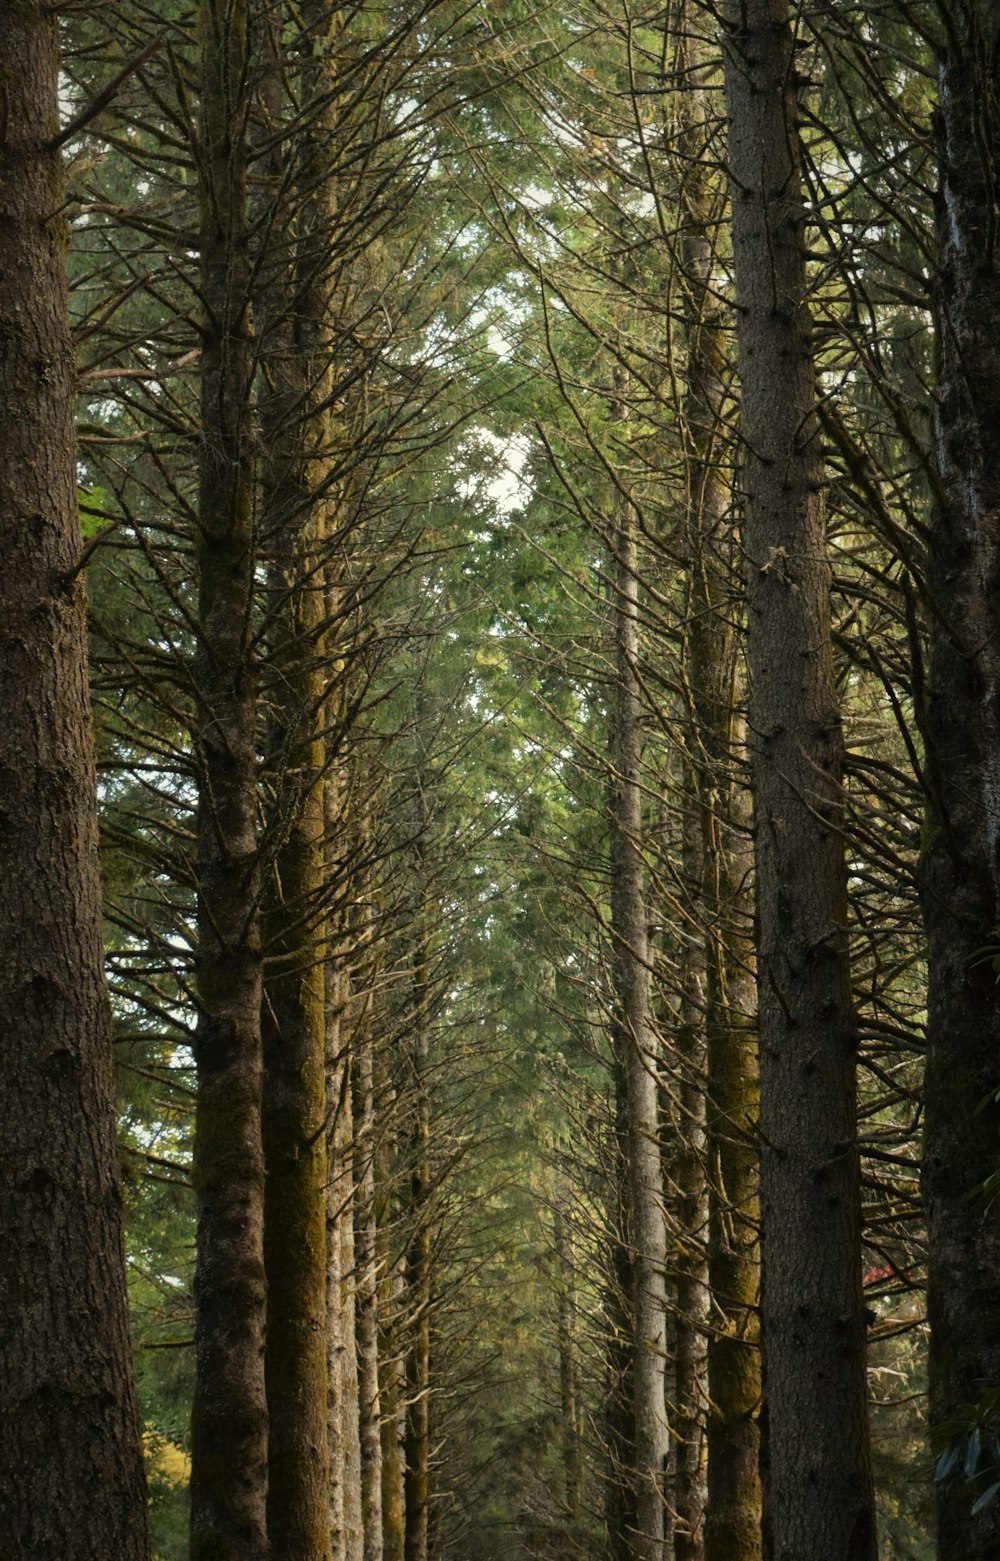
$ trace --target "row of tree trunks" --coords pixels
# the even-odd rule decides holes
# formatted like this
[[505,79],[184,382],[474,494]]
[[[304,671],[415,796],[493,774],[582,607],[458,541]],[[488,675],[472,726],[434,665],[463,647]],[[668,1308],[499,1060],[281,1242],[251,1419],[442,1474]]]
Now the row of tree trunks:
[[[817,391],[806,280],[805,210],[802,197],[794,39],[787,0],[729,0],[722,8],[745,492],[751,757],[758,915],[762,1273],[761,1319],[774,1561],[875,1561],[876,1541],[867,1426],[865,1366],[866,1317],[861,1288],[859,1176],[855,1101],[857,1036],[850,989],[842,786],[843,738],[833,671],[821,448],[816,413]],[[739,1117],[719,1125],[726,1135],[739,1125]]]
[[[330,284],[334,212],[336,14],[308,5],[293,18],[304,47],[289,53],[282,5],[215,6],[206,2],[199,16],[202,69],[202,294],[207,316],[202,364],[202,521],[197,552],[201,578],[200,707],[199,1091],[195,1173],[202,1209],[197,1281],[199,1347],[193,1456],[192,1554],[361,1559],[359,1416],[354,1310],[353,1159],[342,998],[347,978],[340,944],[335,968],[325,887],[330,833],[342,827],[340,788],[327,789],[327,735],[340,732],[324,659],[330,604],[338,596],[329,576],[329,536],[336,523],[330,478],[335,359]],[[264,829],[258,834],[257,738],[264,727]],[[263,626],[260,689],[251,675],[251,645]],[[250,222],[247,173],[253,140],[257,188]],[[240,1439],[243,1420],[254,1427],[253,1448]],[[258,565],[266,570],[265,588],[254,603]],[[232,1381],[228,1399],[218,1392],[222,1372]],[[330,1438],[339,1459],[331,1481]],[[295,103],[295,139],[287,127]]]
[[59,21],[51,5],[11,0],[0,23],[0,89],[3,101],[0,177],[0,641],[5,699],[0,734],[0,1245],[0,1554],[37,1561],[79,1561],[96,1556],[145,1561],[148,1546],[139,1421],[128,1336],[121,1201],[115,1133],[108,995],[104,980],[94,764],[88,687],[74,428],[75,368],[69,329],[62,155],[58,147]]

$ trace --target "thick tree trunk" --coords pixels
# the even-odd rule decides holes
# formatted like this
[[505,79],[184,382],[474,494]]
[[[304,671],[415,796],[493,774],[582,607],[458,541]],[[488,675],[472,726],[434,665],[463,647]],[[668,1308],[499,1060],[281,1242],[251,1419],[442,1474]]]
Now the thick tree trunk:
[[[1000,158],[1000,109],[996,99],[1000,13],[989,0],[962,0],[948,7],[947,43],[940,62],[938,124],[941,160],[939,219],[937,443],[942,490],[928,562],[928,584],[933,603],[927,762],[933,800],[922,870],[929,967],[924,1176],[929,1241],[930,1423],[967,1419],[967,1408],[1000,1386],[1000,1331],[995,1324],[1000,1276],[1000,1230],[994,1201],[974,1192],[996,1166],[1000,1103],[1000,1006],[993,963],[1000,924],[1000,442],[1000,371],[995,348],[1000,309],[996,181]],[[942,1561],[981,1561],[1000,1554],[1000,1499],[972,1515],[977,1491],[960,1471],[938,1486],[938,1555]]]
[[710,1212],[708,1268],[712,1310],[708,1339],[708,1496],[704,1546],[706,1561],[757,1561],[761,1553],[758,1415],[761,1394],[757,1317],[759,1287],[757,1155],[753,1133],[759,1103],[752,949],[753,911],[746,802],[734,774],[740,740],[736,634],[730,602],[735,554],[730,532],[731,501],[723,433],[726,357],[724,322],[714,274],[715,242],[720,216],[716,180],[704,157],[708,120],[698,38],[690,36],[684,53],[685,173],[681,194],[685,225],[683,251],[687,345],[685,413],[689,527],[689,591],[687,649],[694,729],[692,747],[701,824],[700,901],[706,928],[707,1149]]
[[659,1137],[659,1094],[656,1039],[652,1019],[649,951],[644,888],[638,621],[638,586],[634,531],[627,517],[614,531],[617,577],[613,606],[616,659],[615,703],[612,746],[611,917],[614,942],[617,1049],[623,1058],[628,1112],[628,1179],[634,1287],[632,1390],[634,1436],[635,1528],[631,1547],[636,1561],[662,1561],[666,1532],[665,1474],[669,1450],[665,1395],[666,1325],[666,1239]]
[[859,1179],[855,1113],[856,1030],[850,992],[842,793],[843,741],[833,673],[821,455],[806,280],[794,50],[787,0],[727,0],[723,13],[744,456],[751,701],[750,722],[758,902],[763,1262],[762,1334],[776,1561],[872,1561],[876,1546],[866,1413],[865,1314],[861,1290]]
[[96,827],[96,793],[87,680],[84,593],[75,569],[82,549],[76,510],[73,355],[68,326],[61,153],[50,144],[58,129],[59,22],[51,6],[11,0],[0,22],[0,88],[3,100],[0,182],[0,639],[5,698],[0,740],[0,832],[4,869],[0,887],[0,1376],[0,1553],[14,1561],[88,1561],[96,1555],[138,1561],[148,1556],[144,1482],[127,1321],[121,1203],[115,1135],[108,996],[104,982]]
[[[329,262],[334,223],[331,162],[334,134],[331,80],[335,16],[308,3],[287,17],[284,35],[272,24],[262,107],[265,149],[258,167],[267,180],[266,240],[259,266],[257,325],[261,374],[258,402],[262,434],[261,531],[268,564],[266,644],[268,722],[265,763],[270,809],[262,902],[265,961],[263,1028],[265,1071],[263,1138],[267,1171],[264,1244],[268,1289],[266,1374],[269,1426],[268,1534],[273,1555],[293,1561],[323,1561],[331,1547],[328,1423],[327,1226],[326,958],[327,918],[324,899],[326,746],[323,739],[331,667],[326,655],[328,536],[335,526],[327,483],[330,454],[333,357]],[[288,27],[297,28],[296,49],[290,49]]]
[[[294,816],[264,888],[264,941],[268,966],[264,998],[265,1085],[263,1127],[267,1174],[265,1213],[265,1258],[268,1277],[267,1390],[270,1432],[268,1520],[271,1543],[282,1555],[322,1558],[329,1542],[327,1320],[327,1115],[323,976],[308,906],[318,902],[322,808],[317,796],[285,797],[278,811],[293,810]],[[299,762],[279,738],[273,757],[302,774]],[[316,777],[320,746],[305,740],[311,754],[304,764]]]
[[257,902],[255,694],[250,646],[254,578],[247,170],[248,59],[247,14],[243,0],[202,0],[197,16],[201,62],[200,191],[201,291],[205,312],[202,358],[199,524],[195,547],[199,589],[196,688],[198,943],[196,962],[198,1092],[193,1167],[198,1215],[196,1274],[196,1380],[192,1415],[191,1554],[194,1561],[256,1561],[265,1554],[266,1428],[263,1371],[265,1292],[262,1250],[264,1176],[260,1132],[261,1076],[261,972]]

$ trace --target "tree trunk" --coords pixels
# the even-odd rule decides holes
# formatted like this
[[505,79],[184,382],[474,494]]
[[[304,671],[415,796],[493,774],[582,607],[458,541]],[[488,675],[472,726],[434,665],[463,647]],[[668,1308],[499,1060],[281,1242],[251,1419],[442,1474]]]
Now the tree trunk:
[[[928,588],[933,603],[927,765],[933,802],[922,869],[929,970],[924,1169],[929,1246],[930,1424],[969,1421],[969,1406],[1000,1386],[1000,1333],[995,1322],[1000,1277],[1000,1230],[992,1200],[974,1192],[996,1166],[1000,1105],[1000,1009],[994,965],[1000,922],[1000,446],[1000,370],[995,356],[1000,304],[995,171],[1000,162],[1000,113],[996,98],[1000,13],[987,0],[964,0],[948,9],[949,26],[940,65],[938,123],[941,166],[939,217],[937,442],[942,486],[928,562]],[[971,1511],[978,1492],[960,1470],[937,1486],[940,1561],[980,1561],[1000,1554],[1000,1501],[995,1498],[976,1516]]]
[[[330,1554],[327,1349],[327,1134],[324,936],[325,748],[321,729],[326,700],[325,630],[328,509],[325,482],[330,439],[331,344],[328,262],[332,217],[328,103],[327,13],[317,18],[308,5],[296,19],[305,38],[296,54],[292,101],[286,110],[289,64],[274,28],[262,100],[266,147],[259,169],[268,182],[266,244],[259,263],[257,320],[260,362],[262,538],[268,561],[266,645],[268,660],[266,760],[270,810],[262,901],[265,965],[263,1024],[265,1071],[263,1138],[267,1171],[264,1244],[268,1289],[266,1376],[269,1424],[268,1532],[272,1553],[292,1561],[321,1561]],[[294,147],[285,112],[296,114]]]
[[378,1321],[379,1303],[375,1181],[375,1103],[371,1009],[375,969],[369,969],[361,978],[369,989],[360,991],[354,1001],[351,1049],[356,1134],[354,1155],[355,1177],[355,1232],[357,1344],[359,1387],[361,1490],[364,1561],[383,1561],[381,1413],[378,1364]]
[[664,1477],[669,1450],[664,1381],[666,1353],[666,1242],[659,1137],[659,1093],[655,1034],[652,1021],[649,951],[644,889],[638,624],[638,586],[634,532],[629,516],[614,529],[617,576],[613,605],[616,658],[615,702],[612,747],[611,919],[614,942],[616,1019],[624,1065],[628,1114],[628,1179],[633,1266],[633,1399],[636,1532],[631,1543],[636,1561],[663,1561],[666,1511]]
[[700,905],[705,924],[709,1242],[708,1275],[712,1309],[708,1338],[708,1494],[705,1539],[705,1561],[758,1561],[761,1552],[758,1414],[761,1392],[757,1320],[759,1288],[757,1155],[753,1132],[759,1102],[752,942],[753,912],[746,799],[735,775],[740,739],[736,639],[730,602],[733,574],[730,496],[723,431],[727,339],[714,275],[716,235],[721,216],[715,177],[704,156],[709,118],[701,67],[702,42],[692,33],[682,54],[685,173],[680,194],[685,221],[683,250],[687,352],[684,412],[688,478],[689,548],[689,603],[686,641],[693,716],[693,753],[701,826]]
[[787,0],[727,0],[723,12],[746,506],[751,744],[758,909],[763,1241],[762,1334],[776,1561],[870,1561],[877,1554],[866,1413],[865,1314],[861,1290],[859,1178],[855,1112],[857,1039],[850,988],[842,793],[843,741],[833,673],[821,455],[806,278],[794,49]]
[[84,1561],[97,1555],[139,1561],[148,1556],[144,1481],[126,1310],[121,1202],[115,1134],[108,995],[104,982],[96,827],[96,793],[87,676],[84,591],[75,570],[82,550],[76,508],[73,353],[69,335],[61,153],[50,144],[58,129],[59,22],[51,6],[11,0],[0,24],[0,88],[4,102],[0,159],[0,641],[6,695],[0,741],[0,838],[4,847],[0,899],[0,1239],[4,1256],[0,1272],[0,1553],[14,1561]]
[[[665,1148],[665,1171],[672,1194],[670,1240],[675,1307],[672,1348],[674,1375],[674,1561],[703,1561],[705,1537],[708,1384],[707,1361],[709,1331],[707,1129],[706,1104],[706,962],[704,949],[694,945],[686,927],[676,954],[683,973],[674,1031],[673,1129]],[[684,805],[682,855],[684,878],[696,894],[703,878],[701,820],[694,774],[689,763],[685,763],[683,781]]]
[[581,1525],[584,1498],[584,1473],[582,1451],[582,1417],[579,1390],[576,1283],[576,1257],[569,1217],[569,1188],[560,1177],[553,1194],[554,1223],[553,1236],[557,1290],[557,1337],[559,1360],[563,1492],[567,1519],[572,1533]]
[[250,645],[254,570],[247,182],[248,44],[245,0],[203,0],[197,12],[201,58],[200,192],[201,292],[205,314],[201,362],[201,467],[196,560],[199,594],[196,662],[197,722],[195,741],[199,789],[197,830],[198,936],[196,963],[198,1092],[193,1166],[198,1216],[196,1271],[196,1380],[192,1414],[191,1561],[255,1561],[265,1555],[266,1429],[263,1370],[265,1299],[262,1247],[264,1178],[260,1131],[261,1079],[261,973],[257,901],[255,690]]
[[[363,1561],[358,1368],[355,1313],[355,1258],[353,1212],[353,1123],[347,1031],[343,1022],[345,974],[340,968],[339,949],[327,967],[327,1091],[330,1115],[327,1220],[328,1281],[327,1304],[329,1409],[328,1426],[331,1497],[331,1524],[333,1561]],[[333,822],[328,804],[328,821]]]
[[[415,954],[411,1021],[413,1033],[409,1048],[412,1126],[410,1133],[409,1160],[410,1197],[408,1214],[412,1226],[405,1254],[405,1293],[409,1322],[409,1336],[405,1360],[406,1382],[406,1422],[404,1452],[405,1561],[428,1561],[428,1524],[430,1493],[430,1330],[432,1231],[431,1227],[430,1102],[427,1078],[429,1051],[428,975],[429,949],[426,939],[421,939]],[[428,822],[422,809],[418,826],[425,830]],[[416,866],[422,880],[422,859]]]
[[624,1058],[621,1054],[622,1036],[613,1033],[614,1131],[610,1148],[609,1203],[606,1216],[608,1247],[604,1303],[606,1384],[603,1423],[607,1469],[604,1497],[604,1510],[608,1561],[630,1561],[631,1536],[635,1531],[633,1378],[634,1352],[629,1344],[634,1332],[632,1300],[634,1263],[631,1239],[628,1182],[628,1105]]
[[[374,1082],[379,1126],[375,1155],[375,1211],[378,1288],[378,1367],[380,1414],[382,1534],[382,1561],[404,1561],[405,1527],[403,1453],[401,1433],[405,1419],[403,1396],[404,1375],[400,1321],[403,1281],[399,1263],[394,1259],[396,1224],[394,1218],[395,1168],[397,1141],[396,1094],[389,1077],[387,1062],[387,1032],[383,1030],[384,1044],[376,1049]],[[382,1007],[380,1017],[387,1017]]]

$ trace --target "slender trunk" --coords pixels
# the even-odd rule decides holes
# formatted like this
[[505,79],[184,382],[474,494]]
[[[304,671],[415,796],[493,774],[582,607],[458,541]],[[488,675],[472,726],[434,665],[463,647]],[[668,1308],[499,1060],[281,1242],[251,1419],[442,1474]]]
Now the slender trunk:
[[255,693],[250,647],[254,568],[252,508],[251,359],[247,193],[248,42],[244,0],[201,0],[198,17],[201,58],[201,292],[206,316],[202,348],[200,498],[196,553],[199,625],[195,672],[198,705],[195,744],[199,778],[197,839],[198,943],[196,962],[198,1091],[193,1166],[198,1215],[196,1274],[196,1380],[192,1412],[191,1551],[193,1561],[248,1561],[265,1555],[266,1427],[263,1370],[265,1291],[262,1254],[264,1176],[260,1131],[261,1081],[261,970],[257,908]]
[[[428,1054],[428,946],[423,941],[416,954],[412,1014],[414,1033],[409,1049],[412,1123],[409,1160],[411,1232],[405,1255],[405,1294],[410,1323],[410,1335],[406,1355],[406,1406],[404,1498],[405,1522],[404,1561],[428,1561],[428,1523],[430,1492],[430,1331],[432,1231],[431,1227],[430,1100],[427,1080]],[[426,828],[426,817],[419,821]]]
[[332,1548],[334,1561],[362,1561],[361,1483],[358,1368],[355,1313],[355,1259],[353,1213],[353,1123],[347,1031],[343,1023],[345,974],[338,968],[336,953],[327,971],[327,1092],[330,1105],[329,1176],[327,1215],[328,1284],[327,1301],[329,1403],[328,1438],[330,1459]]
[[562,1455],[566,1514],[572,1531],[581,1523],[584,1492],[581,1415],[578,1376],[578,1353],[575,1255],[571,1229],[565,1212],[568,1201],[568,1188],[560,1184],[554,1192],[554,1224],[553,1241],[557,1268],[558,1332]]
[[[361,1498],[365,1561],[383,1561],[381,1413],[378,1364],[378,1316],[379,1306],[375,1179],[375,1102],[370,991],[362,991],[354,1001],[361,1012],[355,1016],[351,1049],[356,1132],[355,1145],[355,1235],[358,1374],[359,1378]],[[374,972],[369,971],[363,979],[374,982]]]
[[[260,260],[257,323],[262,374],[258,398],[262,437],[262,536],[268,559],[268,720],[265,773],[271,785],[267,868],[263,884],[263,927],[266,962],[263,1016],[265,1071],[263,1137],[267,1169],[264,1248],[268,1285],[266,1373],[269,1425],[268,1532],[273,1554],[294,1561],[319,1561],[330,1555],[327,1346],[327,1133],[323,875],[325,830],[323,717],[326,704],[326,542],[330,521],[324,484],[330,443],[329,395],[331,372],[327,252],[332,224],[327,116],[328,66],[324,21],[306,5],[296,19],[305,40],[296,58],[294,109],[286,108],[288,61],[275,32],[262,101],[268,148],[259,165],[270,186],[265,251]],[[297,117],[294,145],[284,120],[291,110]]]
[[806,277],[793,36],[787,0],[726,0],[723,17],[742,409],[748,593],[751,753],[758,908],[763,1267],[761,1313],[776,1561],[873,1561],[876,1543],[867,1425],[865,1369],[866,1319],[861,1289],[861,1226],[855,1102],[857,1037],[850,988],[842,793],[843,741],[833,672],[822,466]]
[[404,1413],[402,1393],[403,1379],[396,1325],[402,1286],[396,1271],[388,1267],[388,1255],[384,1247],[380,1284],[380,1356],[379,1360],[381,1423],[383,1561],[404,1561],[405,1525],[403,1453],[401,1430]]
[[0,744],[0,830],[4,864],[0,890],[0,1240],[4,1257],[0,1273],[0,1554],[32,1561],[83,1561],[97,1555],[139,1561],[148,1556],[144,1484],[126,1308],[122,1217],[115,1133],[108,994],[104,982],[96,827],[96,792],[87,677],[84,591],[76,569],[81,547],[76,508],[73,351],[69,335],[61,153],[50,144],[58,128],[59,22],[51,6],[12,0],[0,24],[3,130],[0,165],[0,629],[5,698]]
[[[673,1481],[675,1511],[674,1546],[675,1561],[703,1561],[707,1461],[707,1345],[709,1325],[708,1250],[708,1184],[706,1174],[706,962],[703,948],[691,945],[689,934],[678,954],[683,970],[683,984],[673,1040],[675,1066],[673,1128],[665,1154],[671,1189],[671,1241],[675,1315],[673,1333],[675,1459]],[[701,822],[691,767],[685,764],[682,864],[686,883],[696,887],[702,880]]]
[[688,665],[694,723],[693,748],[701,824],[700,905],[705,924],[709,1239],[708,1277],[713,1309],[708,1337],[708,1490],[705,1541],[705,1561],[758,1561],[761,1549],[758,1414],[761,1394],[757,1317],[759,1287],[758,1218],[758,1162],[753,1128],[759,1103],[752,945],[753,912],[746,798],[734,774],[741,738],[738,708],[737,643],[729,599],[733,574],[730,491],[723,438],[726,343],[721,303],[715,290],[714,243],[720,217],[716,180],[703,155],[710,119],[701,72],[701,42],[692,33],[684,49],[685,176],[681,193],[685,222],[683,250],[687,351],[684,411],[688,477],[689,549]]
[[[329,948],[326,965],[326,1056],[328,1113],[327,1266],[328,1427],[332,1550],[334,1561],[363,1561],[359,1381],[355,1298],[356,1284],[354,1216],[355,1141],[351,1076],[350,973],[348,967],[350,917],[344,904],[329,908]],[[328,765],[324,789],[326,824],[326,877],[336,883],[345,842],[350,836],[350,759],[344,747],[347,685],[342,591],[329,561],[325,571],[328,632],[328,697],[326,703],[326,752]],[[361,881],[363,870],[355,860],[349,887]]]
[[[992,1200],[976,1192],[996,1165],[1000,1104],[1000,1012],[994,963],[1000,920],[1000,446],[1000,372],[995,351],[1000,302],[995,171],[1000,162],[1000,111],[996,100],[1000,13],[986,0],[965,0],[948,8],[947,43],[940,62],[938,124],[941,159],[939,218],[937,442],[942,490],[928,559],[928,585],[934,604],[926,757],[933,801],[922,867],[929,967],[924,1169],[929,1244],[930,1410],[932,1427],[948,1421],[971,1424],[968,1410],[1000,1386],[1000,1332],[996,1325],[996,1300],[1000,1283],[1000,1227]],[[977,1493],[996,1476],[995,1468],[972,1486],[961,1469],[938,1485],[937,1555],[944,1561],[979,1561],[1000,1554],[1000,1499],[972,1514]]]
[[[345,1396],[348,1316],[345,1308],[343,1256],[341,1242],[344,1210],[337,1202],[344,1197],[344,1166],[338,1134],[345,1111],[346,1059],[341,1049],[340,998],[341,970],[332,957],[328,959],[325,975],[325,999],[326,1089],[328,1104],[327,1144],[326,1253],[327,1442],[329,1461],[329,1519],[331,1542],[331,1561],[343,1561],[345,1548],[344,1428],[342,1413]],[[326,815],[328,828],[332,816],[327,804]],[[334,790],[328,781],[325,791]],[[353,1334],[353,1316],[349,1319]]]
[[382,1561],[404,1561],[405,1533],[404,1484],[401,1430],[405,1414],[403,1402],[403,1364],[401,1356],[400,1315],[403,1281],[398,1263],[394,1259],[394,1174],[396,1155],[396,1095],[389,1079],[385,1047],[376,1050],[375,1087],[379,1126],[375,1157],[375,1210],[378,1283],[378,1363],[381,1455]]
[[627,516],[614,530],[617,571],[614,611],[617,674],[612,752],[612,930],[615,941],[617,1024],[624,1063],[628,1111],[628,1179],[634,1272],[633,1397],[636,1532],[631,1546],[637,1561],[662,1561],[666,1513],[664,1477],[669,1451],[664,1380],[666,1349],[666,1242],[659,1137],[659,1096],[655,1035],[652,1022],[650,971],[644,888],[638,625],[638,586],[634,530]]
[[624,1059],[621,1053],[621,1036],[613,1034],[613,1072],[615,1095],[615,1114],[607,1226],[609,1244],[604,1305],[607,1378],[603,1422],[607,1461],[604,1508],[608,1561],[629,1561],[631,1538],[635,1530],[633,1380],[634,1352],[629,1343],[634,1333],[632,1306],[634,1266],[628,1188],[628,1106]]

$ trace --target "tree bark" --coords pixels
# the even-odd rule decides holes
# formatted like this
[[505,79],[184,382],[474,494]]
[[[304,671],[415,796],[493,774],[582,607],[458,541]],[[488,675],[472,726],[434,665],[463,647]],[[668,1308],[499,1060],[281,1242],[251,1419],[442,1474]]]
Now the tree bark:
[[[265,1074],[262,1122],[266,1169],[264,1245],[268,1298],[265,1368],[269,1425],[268,1535],[272,1553],[292,1561],[322,1561],[330,1555],[327,1338],[327,1146],[324,856],[326,755],[322,727],[327,702],[325,645],[328,508],[325,467],[330,455],[331,341],[328,256],[332,227],[329,52],[333,18],[306,4],[293,20],[302,33],[294,53],[273,21],[261,100],[265,147],[259,169],[268,182],[265,247],[260,258],[256,317],[260,346],[261,530],[268,563],[266,776],[269,802],[262,908],[265,973],[262,1022]],[[294,139],[285,121],[295,113]]]
[[761,1304],[775,1561],[874,1561],[876,1540],[867,1428],[865,1368],[866,1319],[861,1290],[859,1177],[855,1112],[856,1029],[850,991],[842,789],[843,741],[833,672],[821,454],[806,277],[794,47],[787,0],[728,0],[723,15],[744,456],[751,743],[759,944],[763,1276]]
[[[405,1537],[404,1482],[402,1435],[406,1419],[403,1398],[404,1370],[400,1317],[404,1284],[400,1264],[394,1256],[396,1230],[395,1209],[395,1169],[397,1142],[396,1093],[389,1076],[387,1049],[388,1034],[383,1030],[384,1043],[376,1049],[374,1081],[379,1127],[375,1156],[375,1214],[378,1287],[378,1370],[380,1413],[382,1561],[404,1561]],[[380,1017],[386,1019],[385,1008],[380,1007]]]
[[634,1353],[630,1342],[634,1333],[632,1301],[634,1264],[628,1186],[628,1105],[624,1058],[621,1053],[623,1037],[613,1032],[614,1132],[612,1139],[607,1217],[608,1245],[604,1303],[606,1385],[603,1424],[607,1469],[604,1497],[604,1510],[608,1561],[629,1561],[631,1537],[635,1529],[633,1379]]
[[578,1359],[579,1350],[576,1289],[576,1257],[569,1214],[569,1187],[560,1176],[553,1190],[553,1243],[556,1266],[557,1302],[557,1339],[559,1358],[561,1427],[560,1439],[563,1469],[563,1493],[567,1519],[572,1533],[581,1525],[584,1496],[584,1471],[582,1451],[582,1416],[580,1399]]
[[351,1052],[354,1121],[356,1128],[354,1156],[355,1176],[355,1229],[357,1345],[359,1386],[362,1529],[364,1536],[364,1561],[383,1561],[381,1410],[378,1364],[378,1330],[379,1300],[375,1178],[375,1100],[371,1011],[375,970],[371,967],[360,975],[363,985],[353,1002]]
[[[1000,13],[984,0],[962,0],[947,8],[948,24],[939,69],[938,129],[940,164],[936,430],[941,487],[927,567],[932,633],[928,707],[927,768],[932,800],[922,867],[924,915],[928,938],[928,1051],[925,1085],[924,1190],[929,1228],[930,1424],[969,1420],[968,1408],[1000,1385],[1000,1333],[996,1326],[996,1299],[1000,1282],[1000,1230],[992,1200],[974,1191],[996,1167],[1000,1106],[1000,1009],[993,963],[1000,924],[1000,408],[1000,370],[995,357],[1000,312],[996,180],[1000,159],[1000,113],[996,98]],[[973,1516],[972,1507],[984,1481],[973,1487],[961,1471],[937,1485],[937,1553],[942,1561],[978,1561],[1000,1554],[1000,1500]]]
[[263,1372],[265,1297],[262,1246],[264,1178],[260,1131],[261,1083],[260,964],[256,824],[256,702],[250,645],[254,572],[247,178],[248,44],[245,0],[202,0],[197,14],[201,60],[200,187],[200,287],[203,304],[199,521],[195,545],[199,598],[195,679],[197,695],[195,751],[198,768],[196,997],[198,1090],[193,1166],[198,1218],[196,1269],[196,1379],[192,1415],[191,1546],[192,1561],[257,1561],[266,1554],[266,1417]]
[[[405,1295],[409,1321],[409,1337],[405,1356],[406,1418],[404,1445],[404,1469],[405,1561],[428,1561],[430,1482],[430,1437],[432,1230],[431,1226],[430,1099],[427,1075],[429,1055],[429,943],[423,935],[414,952],[411,1016],[412,1036],[406,1049],[410,1075],[409,1216],[411,1227],[405,1255]],[[423,887],[422,835],[418,836],[416,872],[419,887]],[[425,809],[421,806],[417,823],[422,832],[429,827]]]
[[637,1561],[662,1561],[666,1532],[665,1473],[669,1450],[664,1381],[666,1354],[666,1240],[659,1138],[659,1092],[655,1033],[652,1021],[650,964],[644,888],[638,617],[638,585],[634,528],[628,516],[613,529],[617,576],[613,604],[616,662],[612,748],[611,873],[611,922],[614,941],[616,1020],[626,1082],[630,1233],[634,1257],[632,1401],[634,1431],[635,1529],[631,1547]]
[[686,643],[693,718],[693,754],[701,833],[700,909],[705,922],[707,1109],[709,1212],[708,1284],[712,1300],[708,1342],[708,1487],[704,1545],[706,1561],[758,1561],[761,1549],[758,1414],[761,1390],[757,1319],[759,1284],[757,1155],[753,1132],[759,1104],[752,941],[753,913],[747,806],[735,773],[741,739],[736,628],[730,603],[733,575],[730,492],[723,435],[727,352],[722,307],[714,276],[716,232],[720,218],[715,176],[704,156],[708,117],[699,38],[692,31],[682,52],[685,173],[680,192],[685,227],[682,245],[687,333],[684,416],[688,479],[689,585]]
[[0,185],[0,641],[6,698],[0,737],[0,838],[4,854],[0,898],[0,1239],[4,1256],[0,1274],[0,1551],[12,1561],[82,1561],[98,1555],[140,1561],[149,1556],[139,1416],[132,1376],[111,1061],[109,1000],[104,981],[94,771],[76,497],[73,352],[69,334],[61,154],[51,143],[58,130],[59,22],[51,6],[11,0],[0,23],[0,91],[3,101]]
[[[672,1041],[674,1054],[673,1127],[665,1149],[665,1178],[672,1192],[670,1241],[675,1308],[672,1345],[674,1377],[674,1561],[703,1561],[707,1491],[708,1336],[710,1331],[708,1265],[709,1201],[707,1171],[706,1052],[706,955],[683,928],[683,944],[676,950],[683,974]],[[697,895],[703,876],[702,824],[694,772],[689,762],[685,762],[683,779],[682,860],[684,878]]]
[[[328,1151],[329,1175],[327,1210],[327,1305],[329,1402],[328,1433],[330,1464],[332,1549],[334,1561],[363,1561],[358,1365],[355,1312],[355,1258],[353,1212],[353,1119],[347,1034],[343,1021],[346,974],[340,966],[340,949],[335,951],[327,969],[327,1090],[330,1118]],[[328,822],[334,822],[328,802]]]

